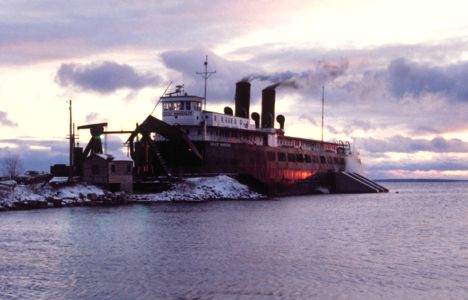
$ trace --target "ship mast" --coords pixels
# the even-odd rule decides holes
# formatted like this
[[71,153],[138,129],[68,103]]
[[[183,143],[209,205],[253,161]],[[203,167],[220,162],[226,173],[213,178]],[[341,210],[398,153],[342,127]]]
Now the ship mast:
[[206,61],[205,59],[204,65],[205,69],[204,72],[196,72],[196,74],[201,75],[203,75],[202,76],[204,80],[204,110],[206,110],[206,106],[207,88],[207,79],[213,74],[217,72],[215,71],[208,71],[208,56],[206,56]]
[[323,132],[324,128],[324,86],[322,86],[322,112],[321,129],[321,137],[322,145],[323,147],[324,135],[324,130]]
[[72,120],[72,101],[71,99],[67,102],[69,102],[69,141],[70,139],[69,146],[69,176],[68,180],[71,182],[73,178],[73,171],[74,167],[73,165],[74,161],[73,157],[74,145],[74,139],[75,139]]

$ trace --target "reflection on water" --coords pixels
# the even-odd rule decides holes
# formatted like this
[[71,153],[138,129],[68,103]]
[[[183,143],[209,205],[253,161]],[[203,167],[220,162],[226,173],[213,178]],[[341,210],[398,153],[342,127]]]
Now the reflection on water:
[[312,299],[468,299],[468,183],[387,183],[391,190],[389,194],[304,196],[282,198],[277,201],[222,201],[199,203],[136,205],[117,207],[70,208],[0,213],[0,299]]

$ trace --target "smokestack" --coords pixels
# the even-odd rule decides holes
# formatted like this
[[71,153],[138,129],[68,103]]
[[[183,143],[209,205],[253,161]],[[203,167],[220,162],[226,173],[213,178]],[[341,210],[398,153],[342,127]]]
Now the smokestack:
[[264,128],[274,128],[275,105],[275,87],[268,87],[263,90],[262,91],[262,102],[261,123],[261,127]]
[[235,116],[239,117],[248,118],[249,118],[250,95],[250,91],[251,85],[249,82],[245,81],[241,81],[236,83],[235,102]]
[[255,127],[258,128],[259,128],[260,122],[260,116],[257,112],[253,112],[251,115],[251,117],[254,121],[255,123]]

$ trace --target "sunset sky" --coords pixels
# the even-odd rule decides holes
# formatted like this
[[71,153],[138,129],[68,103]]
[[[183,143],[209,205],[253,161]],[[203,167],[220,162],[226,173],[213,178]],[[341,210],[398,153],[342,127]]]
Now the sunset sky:
[[[169,83],[184,84],[188,93],[203,96],[203,79],[195,73],[203,70],[203,61],[208,54],[209,69],[217,72],[209,78],[207,109],[221,112],[225,105],[233,106],[235,82],[252,75],[252,111],[259,111],[261,88],[281,80],[294,80],[299,88],[278,88],[276,113],[285,114],[287,135],[320,139],[321,85],[325,85],[325,140],[349,140],[360,153],[366,174],[372,178],[437,178],[468,179],[468,22],[466,1],[361,0],[217,1],[79,1],[50,1],[5,0],[0,9],[0,157],[12,153],[19,153],[25,169],[48,170],[50,164],[67,162],[68,98],[73,100],[76,125],[107,121],[111,130],[130,130],[146,118]],[[108,138],[109,151],[123,151],[124,136]],[[80,135],[80,144],[85,145],[90,137],[84,130]],[[154,116],[162,115],[158,109]]]

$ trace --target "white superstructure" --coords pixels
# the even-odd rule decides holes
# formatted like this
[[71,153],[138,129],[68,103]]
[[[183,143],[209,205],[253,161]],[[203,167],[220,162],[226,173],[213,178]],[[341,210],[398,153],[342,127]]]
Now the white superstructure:
[[162,113],[163,121],[171,125],[190,126],[204,126],[242,129],[255,130],[255,123],[247,118],[236,117],[236,116],[207,111],[202,110],[202,104],[204,99],[202,97],[187,95],[179,85],[176,92],[168,94],[162,97],[161,100],[163,112]]

